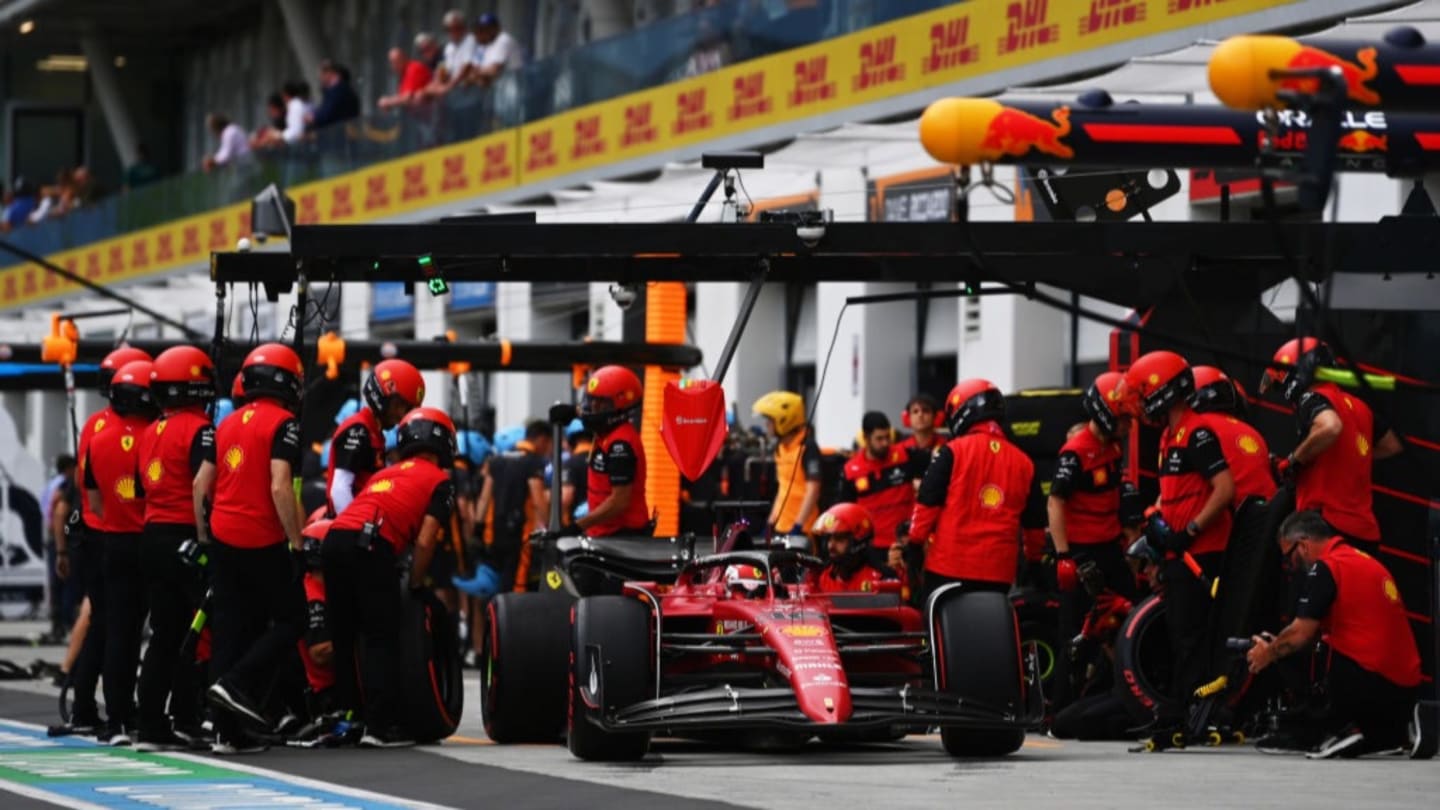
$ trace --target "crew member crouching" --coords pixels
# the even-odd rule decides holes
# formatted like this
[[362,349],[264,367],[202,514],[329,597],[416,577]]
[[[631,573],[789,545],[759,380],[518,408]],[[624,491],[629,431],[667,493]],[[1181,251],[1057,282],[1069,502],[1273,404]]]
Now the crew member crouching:
[[[364,489],[332,523],[322,545],[328,621],[335,652],[338,702],[345,706],[359,706],[361,691],[356,677],[358,665],[363,682],[365,733],[359,742],[365,747],[396,747],[414,744],[400,724],[399,681],[401,594],[396,574],[397,560],[413,545],[415,549],[408,576],[408,589],[421,590],[441,532],[449,525],[455,502],[449,471],[455,454],[455,427],[447,415],[436,408],[421,407],[407,414],[397,428],[397,450],[401,460],[372,476]],[[363,643],[365,651],[356,665],[357,647]]]
[[1259,672],[1284,657],[1311,648],[1322,633],[1330,649],[1327,693],[1331,702],[1326,731],[1333,736],[1308,756],[1314,758],[1351,757],[1399,748],[1413,753],[1421,742],[1416,699],[1421,677],[1421,661],[1401,595],[1392,576],[1378,561],[1349,544],[1315,511],[1301,511],[1288,517],[1278,532],[1282,555],[1309,567],[1295,619],[1276,637],[1255,636],[1248,656],[1251,672]]

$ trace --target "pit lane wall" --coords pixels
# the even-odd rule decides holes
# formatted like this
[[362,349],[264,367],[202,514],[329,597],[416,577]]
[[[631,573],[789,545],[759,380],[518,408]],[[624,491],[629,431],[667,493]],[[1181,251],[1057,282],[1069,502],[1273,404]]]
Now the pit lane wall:
[[[462,143],[435,148],[290,190],[302,225],[386,220],[466,205],[522,199],[554,188],[655,167],[667,161],[694,158],[704,149],[742,147],[863,118],[917,111],[932,99],[955,93],[977,94],[1117,63],[1134,56],[1177,48],[1194,41],[1344,15],[1386,4],[1353,0],[974,0],[585,107]],[[230,250],[250,229],[248,203],[233,205],[51,255],[50,261],[104,285],[132,282],[202,266],[211,251]],[[33,266],[17,265],[0,271],[0,312],[73,294],[79,287]]]

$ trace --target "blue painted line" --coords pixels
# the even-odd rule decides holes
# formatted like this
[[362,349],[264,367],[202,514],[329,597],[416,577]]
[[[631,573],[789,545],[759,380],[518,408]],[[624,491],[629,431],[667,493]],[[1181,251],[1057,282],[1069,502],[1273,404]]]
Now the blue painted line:
[[414,810],[436,806],[241,764],[188,754],[150,754],[102,746],[93,741],[74,737],[49,738],[43,728],[0,720],[0,792],[7,791],[67,807],[148,810],[212,808],[219,810],[270,810],[296,808],[307,810]]

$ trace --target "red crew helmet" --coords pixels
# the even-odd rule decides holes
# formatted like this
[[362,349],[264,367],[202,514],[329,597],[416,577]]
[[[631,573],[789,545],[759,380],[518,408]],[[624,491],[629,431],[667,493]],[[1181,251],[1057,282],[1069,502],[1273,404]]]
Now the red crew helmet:
[[261,396],[273,397],[293,409],[298,407],[303,396],[303,366],[299,357],[290,347],[277,343],[267,343],[249,352],[242,365],[241,371],[243,396],[248,400]]
[[1284,399],[1293,403],[1298,402],[1301,394],[1314,384],[1317,368],[1335,365],[1334,354],[1325,342],[1313,337],[1301,337],[1286,342],[1275,353],[1272,359],[1274,364],[1292,368],[1268,368],[1262,377],[1259,387],[1260,393],[1265,394],[1273,387],[1278,386]]
[[1123,377],[1121,373],[1112,371],[1100,374],[1086,391],[1082,398],[1082,406],[1087,416],[1108,436],[1114,436],[1119,432],[1121,420],[1128,416],[1122,408],[1120,390]]
[[642,404],[643,390],[640,380],[633,372],[623,366],[609,365],[597,369],[586,382],[580,406],[580,417],[584,425],[597,434],[605,433],[627,420],[631,412]]
[[163,352],[155,359],[151,376],[151,391],[160,407],[171,408],[207,403],[213,400],[216,394],[215,367],[207,353],[193,346],[185,345],[170,348]]
[[404,403],[407,412],[420,406],[424,400],[425,388],[423,377],[418,369],[407,361],[398,359],[388,359],[377,364],[362,386],[362,394],[368,407],[378,415],[384,413],[392,401],[398,400]]
[[453,464],[456,449],[456,430],[452,420],[444,411],[431,407],[421,407],[412,410],[403,417],[397,428],[397,451],[402,458],[407,458],[421,452],[431,452],[436,455],[442,468]]
[[1168,351],[1154,351],[1141,356],[1126,372],[1122,383],[1121,400],[1127,409],[1138,408],[1140,414],[1147,422],[1156,423],[1161,421],[1172,406],[1185,402],[1194,390],[1194,378],[1188,362],[1181,355]]
[[101,362],[98,375],[101,390],[108,393],[111,379],[120,368],[133,361],[151,361],[152,357],[142,350],[127,346],[122,346],[110,352]]
[[114,373],[109,386],[109,397],[112,409],[121,416],[138,416],[153,418],[159,413],[150,390],[150,380],[152,372],[152,363],[147,360],[134,360],[123,365]]
[[1002,421],[1005,414],[1005,397],[994,384],[984,379],[975,378],[961,381],[954,386],[944,402],[944,418],[952,436],[959,436],[975,425],[988,421]]

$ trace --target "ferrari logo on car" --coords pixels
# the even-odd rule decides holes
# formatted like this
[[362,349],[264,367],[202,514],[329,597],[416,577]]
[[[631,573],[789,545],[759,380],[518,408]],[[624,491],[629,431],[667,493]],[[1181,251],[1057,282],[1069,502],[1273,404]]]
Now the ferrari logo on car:
[[560,590],[563,584],[561,574],[557,571],[553,569],[546,572],[546,585],[552,590]]

